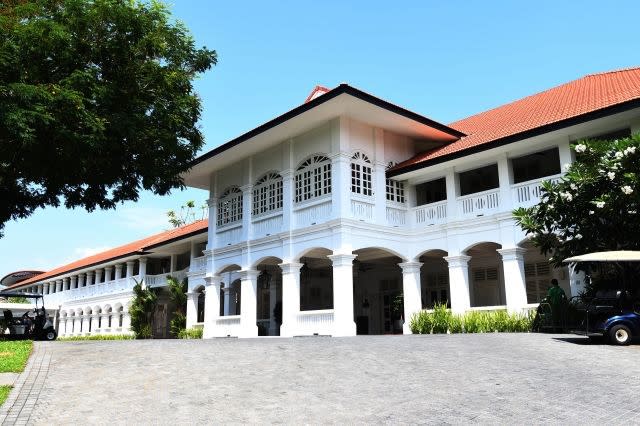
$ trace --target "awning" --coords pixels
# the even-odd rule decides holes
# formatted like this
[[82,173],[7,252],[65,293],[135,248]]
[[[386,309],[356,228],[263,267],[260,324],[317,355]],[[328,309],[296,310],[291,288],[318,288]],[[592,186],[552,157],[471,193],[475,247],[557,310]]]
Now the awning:
[[564,260],[563,263],[590,262],[614,262],[618,261],[631,262],[640,262],[640,251],[607,251],[605,252],[597,252],[571,257]]

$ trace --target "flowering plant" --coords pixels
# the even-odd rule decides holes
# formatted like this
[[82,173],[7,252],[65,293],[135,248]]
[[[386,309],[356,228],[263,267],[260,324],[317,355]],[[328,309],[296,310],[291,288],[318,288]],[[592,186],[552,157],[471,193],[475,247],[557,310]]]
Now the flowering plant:
[[572,146],[576,154],[576,161],[567,167],[564,177],[557,183],[543,182],[540,204],[529,208],[518,208],[513,213],[517,222],[531,240],[545,255],[549,255],[551,264],[559,267],[565,258],[590,252],[613,250],[640,250],[640,191],[638,187],[640,172],[640,133],[630,137],[612,141],[584,140]]

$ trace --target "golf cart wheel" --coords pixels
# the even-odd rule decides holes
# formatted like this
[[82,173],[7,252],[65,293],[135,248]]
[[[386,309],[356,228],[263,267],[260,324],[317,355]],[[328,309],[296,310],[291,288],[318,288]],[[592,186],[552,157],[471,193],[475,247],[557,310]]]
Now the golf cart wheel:
[[45,340],[48,341],[52,341],[56,339],[57,335],[55,331],[53,330],[49,330],[51,331],[47,331],[44,335]]
[[614,325],[609,331],[610,342],[615,345],[627,345],[630,343],[632,336],[630,329],[624,325]]

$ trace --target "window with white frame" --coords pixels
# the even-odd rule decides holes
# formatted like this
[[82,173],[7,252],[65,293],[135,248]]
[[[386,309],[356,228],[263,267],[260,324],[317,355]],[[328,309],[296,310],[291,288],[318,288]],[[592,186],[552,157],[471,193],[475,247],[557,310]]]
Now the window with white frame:
[[387,201],[392,202],[403,204],[405,203],[405,199],[404,182],[398,181],[391,179],[386,179],[386,197]]
[[253,202],[252,207],[254,216],[281,209],[283,205],[283,184],[282,177],[278,174],[274,172],[269,172],[257,181],[253,189]]
[[238,187],[230,187],[224,191],[218,202],[217,219],[217,226],[221,226],[237,222],[242,220],[243,200],[243,195],[241,191]]
[[360,152],[356,152],[352,157],[351,162],[351,192],[357,194],[368,196],[373,196],[372,185],[372,170],[371,163],[368,157]]
[[316,155],[304,161],[297,169],[295,175],[295,202],[299,203],[331,193],[331,162],[328,157],[321,155]]

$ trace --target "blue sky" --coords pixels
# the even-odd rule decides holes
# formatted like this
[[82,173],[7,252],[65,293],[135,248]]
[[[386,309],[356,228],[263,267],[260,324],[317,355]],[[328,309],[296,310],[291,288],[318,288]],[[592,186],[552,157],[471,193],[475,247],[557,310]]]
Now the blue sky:
[[[640,65],[637,25],[640,8],[638,1],[537,1],[525,2],[501,1],[426,1],[404,2],[372,1],[290,1],[264,2],[177,0],[172,3],[173,15],[189,27],[197,43],[218,50],[219,64],[195,83],[204,108],[200,124],[206,139],[205,152],[300,104],[317,83],[330,87],[345,82],[438,121],[447,123],[591,73]],[[202,204],[207,197],[206,192],[191,189],[164,197],[144,193],[138,203],[126,203],[114,211],[87,211],[44,208],[29,218],[6,224],[4,239],[0,239],[0,276],[19,269],[49,269],[103,249],[114,247],[168,228],[165,212],[193,199]]]

